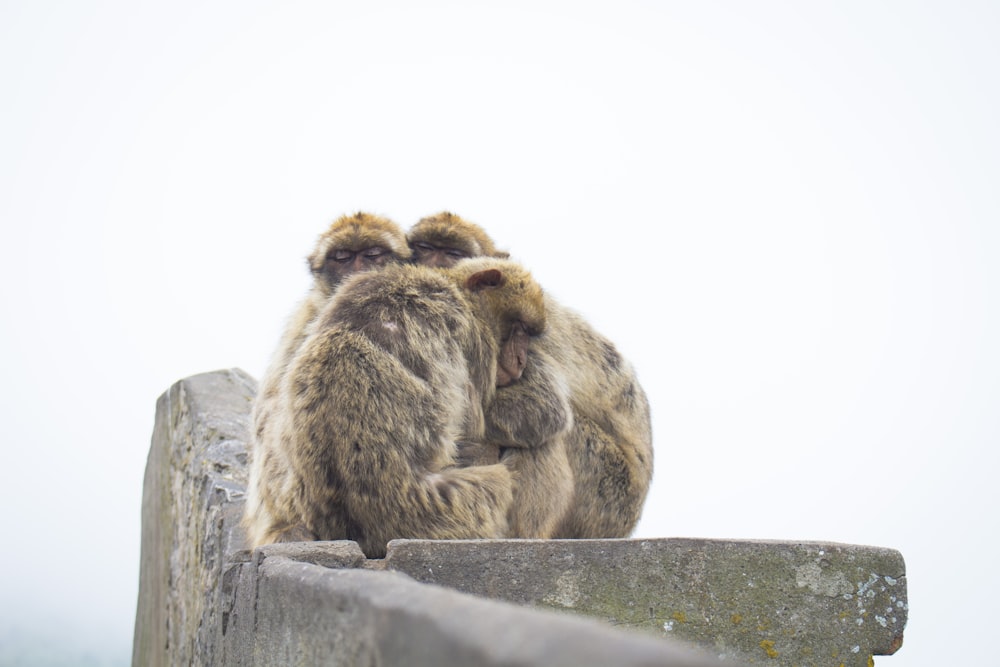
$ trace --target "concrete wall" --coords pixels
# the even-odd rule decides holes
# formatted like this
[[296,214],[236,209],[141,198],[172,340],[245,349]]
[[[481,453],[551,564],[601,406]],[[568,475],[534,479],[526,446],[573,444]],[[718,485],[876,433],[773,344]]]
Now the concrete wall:
[[682,644],[630,634],[595,621],[533,610],[463,594],[438,586],[418,583],[402,573],[359,568],[336,569],[299,560],[296,554],[277,548],[259,550],[250,561],[241,564],[226,589],[228,626],[222,637],[222,651],[216,655],[219,664],[270,665],[312,665],[316,664],[430,666],[564,665],[568,667],[599,665],[702,667],[719,666],[719,660]]
[[517,540],[436,542],[417,540],[394,541],[385,560],[366,560],[354,542],[294,543],[247,551],[238,525],[246,473],[245,433],[256,382],[240,370],[229,370],[195,376],[176,383],[159,400],[144,486],[141,574],[133,653],[133,665],[209,664],[213,665],[330,664],[357,665],[653,665],[702,666],[723,664],[869,667],[873,655],[889,655],[900,647],[907,614],[905,567],[901,554],[891,549],[835,544],[673,539],[549,541]]

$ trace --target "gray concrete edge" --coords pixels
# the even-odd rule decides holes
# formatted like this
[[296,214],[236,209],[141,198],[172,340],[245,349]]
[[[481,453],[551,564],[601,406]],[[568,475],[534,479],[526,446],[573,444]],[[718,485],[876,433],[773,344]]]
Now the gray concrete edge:
[[228,598],[221,664],[274,665],[323,663],[418,667],[547,665],[573,667],[592,665],[707,667],[723,664],[715,656],[681,643],[661,640],[606,626],[598,621],[484,599],[430,584],[421,584],[398,572],[361,569],[338,569],[295,559],[295,546],[287,556],[281,548],[257,550],[250,561],[233,564],[223,595]]
[[[868,655],[892,654],[899,646],[906,620],[906,576],[902,555],[891,549],[803,542],[689,540],[499,541],[434,543],[418,540],[394,542],[385,561],[366,561],[355,543],[291,543],[247,552],[240,524],[246,476],[246,437],[255,381],[238,369],[196,375],[179,381],[159,398],[144,487],[141,572],[133,654],[133,665],[326,663],[335,655],[346,664],[374,664],[363,656],[377,656],[382,664],[397,654],[390,632],[440,638],[447,650],[481,660],[496,653],[497,664],[561,664],[542,652],[525,662],[505,649],[494,617],[507,618],[532,642],[545,643],[552,618],[587,625],[560,630],[561,641],[584,647],[595,632],[630,655],[634,641],[653,641],[657,648],[687,654],[693,641],[708,650],[693,662],[625,662],[617,652],[609,664],[718,664],[722,654],[729,665],[737,655],[749,664],[800,664],[793,649],[820,649],[814,633],[789,630],[783,617],[799,617],[856,643],[852,656],[841,651],[842,661],[852,667],[871,664]],[[740,577],[740,568],[759,575],[751,612],[723,609],[712,596],[734,587],[703,586],[710,563],[723,579]],[[419,617],[420,603],[397,609],[385,601],[396,599],[444,600],[442,592],[473,601]],[[657,622],[675,626],[668,638],[652,639],[624,629],[638,626],[629,616],[637,609]],[[899,618],[881,619],[869,600],[881,602],[890,594],[898,596]],[[421,640],[398,649],[410,665]],[[571,607],[560,613],[509,605],[509,601],[530,606]],[[566,616],[570,612],[606,619],[617,625]],[[783,616],[758,617],[755,610],[779,609]],[[719,607],[707,617],[705,599]],[[457,631],[464,625],[474,629],[468,635]]]

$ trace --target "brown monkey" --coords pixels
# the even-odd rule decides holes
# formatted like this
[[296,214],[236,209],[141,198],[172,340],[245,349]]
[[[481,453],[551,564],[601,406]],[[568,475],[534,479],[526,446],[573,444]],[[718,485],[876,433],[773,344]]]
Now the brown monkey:
[[[501,400],[494,412],[502,415],[511,410],[516,414],[527,410],[533,412],[533,426],[528,432],[532,437],[531,446],[519,445],[504,452],[504,462],[515,472],[515,502],[509,515],[510,536],[529,538],[547,538],[552,536],[562,515],[568,510],[574,490],[567,457],[565,438],[572,422],[572,415],[565,392],[555,387],[546,389],[553,376],[544,353],[534,352],[526,371],[529,381],[500,394]],[[408,235],[414,263],[435,267],[451,267],[461,259],[482,256],[508,258],[509,254],[496,248],[491,238],[477,225],[446,211],[422,219],[415,224]],[[459,460],[462,465],[487,463],[498,459],[501,442],[490,442],[488,437],[487,442],[461,443]],[[527,350],[525,334],[515,329],[509,335],[521,339],[519,344],[510,344],[511,349]],[[523,396],[527,390],[532,396]],[[517,500],[523,495],[526,501]]]
[[[528,516],[522,521],[530,530],[510,533],[514,537],[603,538],[629,536],[639,518],[652,476],[653,449],[648,401],[632,368],[609,340],[594,330],[585,320],[546,295],[547,331],[531,343],[525,373],[518,383],[500,389],[486,409],[487,441],[509,449],[504,458],[518,476],[514,512],[548,513],[555,524],[549,535],[537,535],[538,527],[546,525],[544,517]],[[429,247],[496,248],[481,228],[450,213],[421,220],[408,232],[410,248]],[[562,505],[556,479],[572,479],[572,501]],[[560,441],[564,441],[569,467],[561,472]],[[447,254],[434,265],[447,265]],[[422,261],[420,253],[414,252],[414,261]]]
[[507,252],[497,250],[492,240],[480,227],[446,211],[433,216],[425,217],[413,226],[407,238],[415,262],[426,266],[439,267],[453,266],[459,259],[483,256],[506,258],[510,257]]
[[458,437],[482,437],[485,426],[481,407],[491,401],[499,378],[514,381],[522,375],[526,358],[522,339],[509,334],[513,329],[532,337],[545,329],[544,301],[541,290],[524,269],[511,262],[482,258],[443,271],[410,265],[397,265],[351,277],[340,286],[293,357],[281,383],[274,428],[284,456],[254,469],[251,474],[280,480],[280,484],[257,484],[263,490],[277,489],[281,494],[266,503],[273,511],[247,515],[245,523],[254,546],[281,539],[298,526],[314,538],[356,540],[369,557],[384,557],[387,540],[395,538],[484,538],[505,536],[512,493],[510,472],[504,464],[455,468]]
[[386,218],[363,212],[340,217],[318,238],[314,249],[307,258],[307,263],[314,280],[312,287],[289,321],[269,370],[262,385],[266,386],[270,377],[281,372],[305,337],[309,325],[345,278],[357,272],[375,269],[390,263],[408,260],[411,254],[404,232],[394,223]]
[[[547,335],[538,339],[537,348],[549,356],[568,392],[573,418],[566,445],[575,485],[574,501],[552,536],[570,538],[594,538],[627,537],[638,522],[652,476],[653,451],[649,404],[632,366],[622,357],[612,342],[597,332],[577,314],[548,298],[545,306],[552,309],[551,324]],[[509,429],[513,415],[502,416],[495,408],[491,413],[493,429],[490,436],[496,441],[499,434],[506,434],[510,443],[529,437],[533,428],[544,434],[545,430],[522,418],[516,429]],[[535,364],[532,356],[527,364]]]
[[[252,436],[250,440],[251,480],[248,489],[246,512],[249,517],[271,512],[265,501],[283,494],[282,486],[291,481],[275,477],[264,477],[259,474],[259,466],[270,465],[269,459],[283,457],[282,451],[273,441],[276,435],[271,427],[271,417],[276,409],[278,389],[290,362],[306,337],[318,314],[342,282],[351,274],[375,269],[409,259],[410,253],[403,230],[386,218],[363,212],[337,218],[319,237],[313,250],[306,259],[314,281],[312,287],[290,318],[275,354],[261,382],[252,412]],[[298,526],[285,526],[288,532],[281,540],[312,539]],[[258,488],[258,484],[265,482],[280,487],[267,491]],[[277,469],[288,469],[279,465]]]
[[[489,236],[478,226],[446,211],[423,218],[412,228],[408,239],[414,263],[432,267],[450,267],[461,259],[484,256],[508,259],[509,253],[497,250]],[[499,453],[498,447],[482,443],[462,442],[460,449],[460,463],[465,464],[479,464],[498,461]]]

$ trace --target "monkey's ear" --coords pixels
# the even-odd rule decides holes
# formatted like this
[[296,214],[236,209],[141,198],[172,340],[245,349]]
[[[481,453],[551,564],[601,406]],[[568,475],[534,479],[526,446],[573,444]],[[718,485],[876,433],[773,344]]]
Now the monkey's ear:
[[477,292],[500,287],[504,284],[505,280],[503,273],[498,269],[486,269],[473,274],[467,279],[465,284],[466,288],[473,292]]

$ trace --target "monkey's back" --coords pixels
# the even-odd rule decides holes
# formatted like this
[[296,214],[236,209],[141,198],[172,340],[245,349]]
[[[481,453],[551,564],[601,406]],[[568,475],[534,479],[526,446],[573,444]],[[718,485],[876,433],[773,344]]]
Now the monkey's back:
[[614,344],[573,311],[547,296],[548,330],[539,339],[539,347],[552,356],[563,371],[569,390],[574,423],[568,445],[569,459],[579,489],[572,507],[557,535],[561,537],[626,537],[638,520],[652,476],[653,450],[649,407],[647,398],[630,363],[623,357]]
[[478,397],[472,394],[467,358],[468,341],[482,335],[470,314],[468,303],[446,276],[423,267],[399,266],[351,277],[320,314],[315,327],[293,362],[285,388],[290,412],[297,418],[286,439],[291,463],[302,484],[304,501],[301,508],[308,527],[321,539],[356,539],[367,551],[384,547],[385,539],[404,535],[414,527],[394,524],[395,518],[405,515],[399,503],[416,504],[415,513],[426,512],[434,494],[428,491],[428,478],[454,462],[455,444]]
[[[417,465],[434,466],[434,457],[425,453],[437,449],[430,435],[447,436],[456,431],[450,425],[451,414],[460,412],[469,398],[463,393],[468,378],[461,341],[474,334],[470,330],[467,304],[452,284],[438,274],[420,267],[398,266],[349,278],[319,316],[317,324],[295,363],[292,410],[304,416],[323,411],[326,432],[313,434],[316,440],[326,439],[330,450],[337,451],[355,443],[403,441]],[[337,410],[325,409],[333,404]]]

